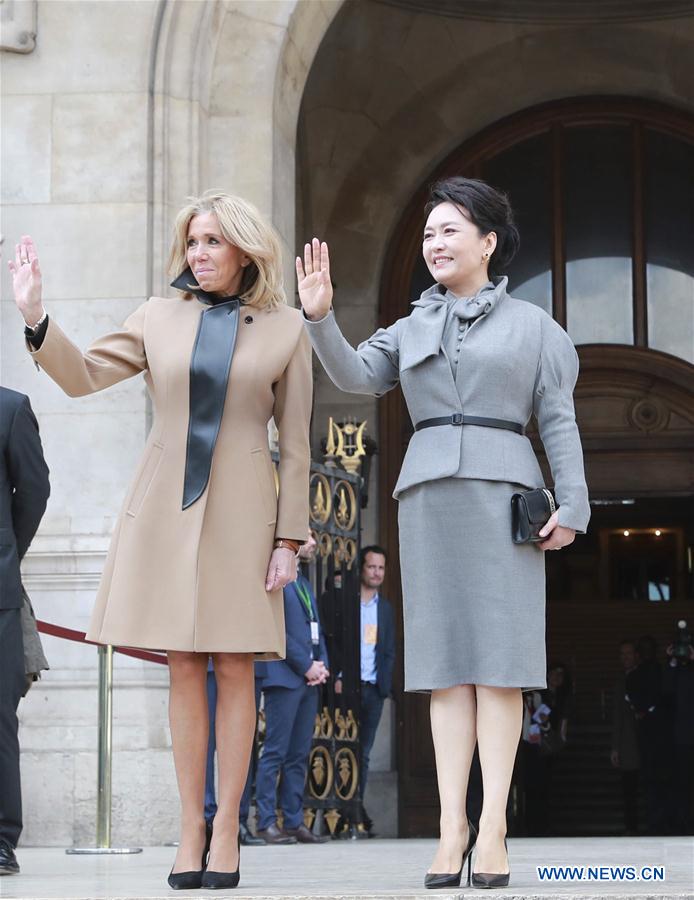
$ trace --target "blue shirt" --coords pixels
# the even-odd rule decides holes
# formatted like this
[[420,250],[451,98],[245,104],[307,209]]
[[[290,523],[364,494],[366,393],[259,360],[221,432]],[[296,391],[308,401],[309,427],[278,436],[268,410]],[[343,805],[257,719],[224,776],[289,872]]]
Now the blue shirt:
[[[361,681],[376,683],[377,678],[376,661],[376,641],[368,644],[365,639],[368,629],[377,637],[378,609],[378,593],[371,600],[365,603],[360,601],[361,613]],[[366,626],[371,626],[370,630]]]

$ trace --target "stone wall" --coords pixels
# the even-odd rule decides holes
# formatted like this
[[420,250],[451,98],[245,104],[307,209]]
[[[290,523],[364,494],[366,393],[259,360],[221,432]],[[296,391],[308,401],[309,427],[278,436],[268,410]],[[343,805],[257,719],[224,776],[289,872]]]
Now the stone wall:
[[[156,2],[77,3],[57,1],[38,3],[36,48],[29,54],[2,53],[3,105],[3,257],[9,256],[20,234],[31,234],[36,241],[42,266],[45,306],[79,346],[116,327],[147,297],[150,250],[148,239],[148,71]],[[33,365],[23,346],[21,321],[12,301],[9,274],[2,264],[2,383],[29,394],[38,417],[53,488],[47,512],[24,566],[25,582],[40,618],[85,630],[115,517],[143,446],[149,422],[145,387],[140,378],[89,398],[70,399]],[[52,669],[20,705],[25,827],[22,843],[68,845],[94,842],[96,779],[96,649],[47,638],[44,642]],[[114,840],[147,843],[175,837],[177,805],[166,727],[166,672],[121,657],[116,664],[114,794]]]
[[[22,233],[34,236],[42,265],[46,308],[80,347],[115,327],[152,293],[168,293],[165,265],[173,216],[187,196],[212,186],[244,195],[274,220],[288,249],[286,268],[293,280],[294,186],[294,131],[305,77],[322,36],[341,0],[315,0],[310,11],[293,0],[83,0],[44,0],[34,3],[36,42],[30,53],[3,52],[2,222],[5,259]],[[150,409],[141,378],[88,398],[70,399],[34,367],[24,349],[21,322],[12,302],[10,278],[2,265],[2,384],[31,394],[51,472],[52,494],[46,516],[24,564],[24,579],[39,617],[85,631],[114,521],[149,429]],[[26,844],[83,844],[93,840],[96,786],[96,649],[47,638],[44,643],[52,667],[20,707]],[[176,838],[178,807],[166,719],[166,670],[150,664],[116,656],[114,711],[114,843],[158,844]]]

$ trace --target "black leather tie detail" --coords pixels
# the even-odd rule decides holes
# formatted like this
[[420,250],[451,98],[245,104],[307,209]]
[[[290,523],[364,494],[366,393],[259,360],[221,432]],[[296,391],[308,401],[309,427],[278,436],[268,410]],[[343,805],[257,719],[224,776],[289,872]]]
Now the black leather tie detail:
[[188,508],[203,494],[209,479],[212,457],[220,426],[225,402],[229,373],[237,336],[240,301],[235,298],[206,308],[202,311],[190,365],[190,384],[189,421],[182,509]]

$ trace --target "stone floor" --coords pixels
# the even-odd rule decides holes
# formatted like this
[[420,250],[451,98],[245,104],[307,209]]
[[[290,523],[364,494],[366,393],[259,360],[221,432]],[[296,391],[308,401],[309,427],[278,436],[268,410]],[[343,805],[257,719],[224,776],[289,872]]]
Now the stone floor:
[[[694,898],[694,837],[669,838],[535,839],[512,839],[509,843],[512,877],[510,888],[492,894],[506,898],[601,898],[649,898]],[[342,841],[316,846],[262,847],[242,848],[241,885],[232,896],[319,900],[361,898],[430,898],[432,893],[423,889],[421,880],[435,848],[433,840],[372,840],[368,841]],[[4,900],[108,900],[172,898],[165,881],[175,853],[171,847],[152,847],[134,856],[71,856],[60,849],[20,848],[18,854],[22,875],[0,877],[0,897]],[[638,874],[643,867],[664,867],[663,881],[540,881],[536,866],[634,866]],[[473,888],[434,892],[438,899],[480,896]],[[197,892],[194,897],[219,896],[220,892]]]

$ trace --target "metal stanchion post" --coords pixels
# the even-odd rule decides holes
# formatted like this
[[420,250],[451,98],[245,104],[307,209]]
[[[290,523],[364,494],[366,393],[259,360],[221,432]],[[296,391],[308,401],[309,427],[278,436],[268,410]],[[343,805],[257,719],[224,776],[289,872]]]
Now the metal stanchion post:
[[112,720],[113,716],[112,705],[113,683],[113,646],[98,646],[99,676],[98,690],[99,694],[98,707],[98,764],[96,847],[72,848],[66,850],[66,854],[130,854],[142,852],[142,848],[111,848],[112,754]]

